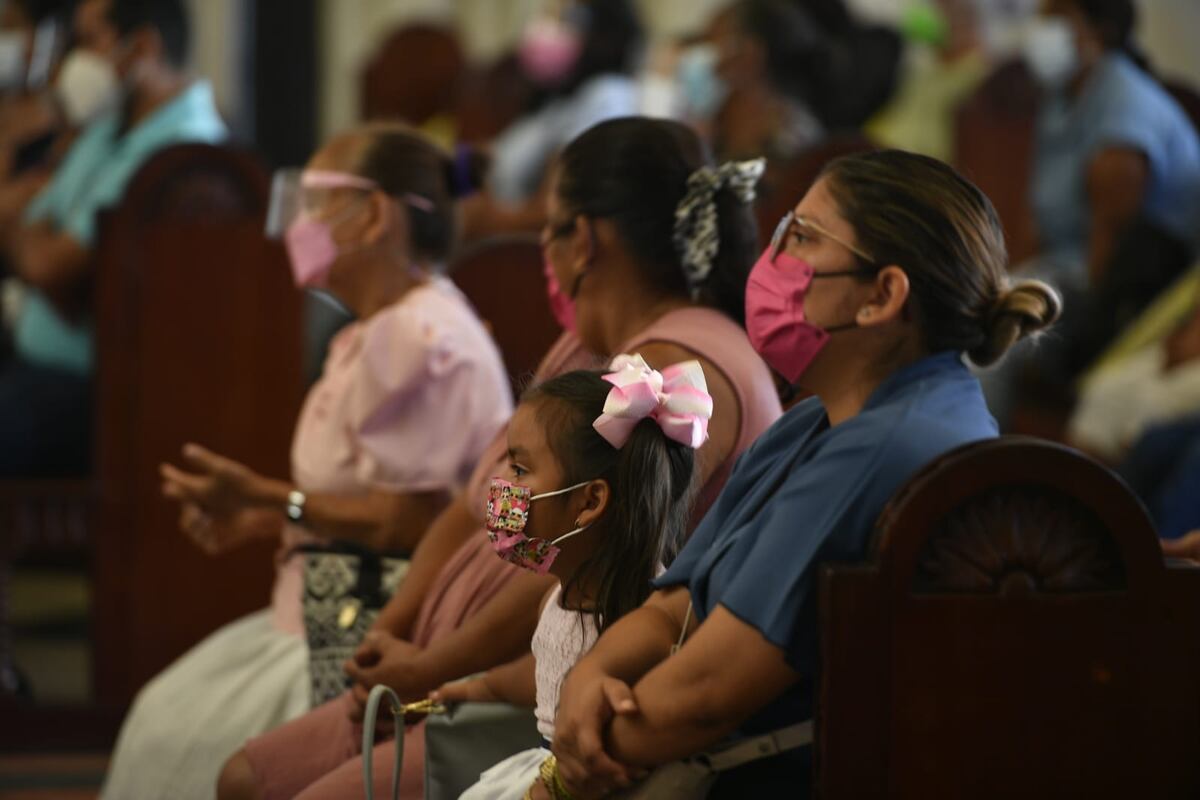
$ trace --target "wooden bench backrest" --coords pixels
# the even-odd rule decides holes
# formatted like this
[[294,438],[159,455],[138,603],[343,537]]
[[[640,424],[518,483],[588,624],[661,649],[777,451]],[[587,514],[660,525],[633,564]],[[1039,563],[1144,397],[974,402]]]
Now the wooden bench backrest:
[[1165,565],[1153,526],[1140,503],[1120,480],[1092,460],[1061,446],[1013,437],[969,446],[940,459],[911,481],[880,517],[872,559],[865,565],[826,567],[821,580],[822,665],[820,678],[817,778],[822,798],[1200,797],[1200,571],[1193,567]]
[[118,703],[210,631],[242,614],[267,604],[272,575],[271,546],[254,546],[214,559],[200,553],[178,529],[178,506],[161,498],[160,462],[180,463],[181,445],[193,440],[272,476],[288,476],[290,440],[303,392],[301,357],[301,297],[293,288],[282,248],[262,235],[269,181],[258,161],[239,150],[205,145],[184,145],[165,150],[145,165],[131,183],[120,206],[103,219],[96,263],[96,336],[98,357],[96,470],[100,500],[95,526],[95,687],[98,700]]
[[468,298],[493,335],[505,362],[514,390],[518,394],[562,331],[551,313],[546,293],[542,264],[542,252],[536,236],[519,235],[494,238],[468,247],[455,258],[450,268],[450,276]]

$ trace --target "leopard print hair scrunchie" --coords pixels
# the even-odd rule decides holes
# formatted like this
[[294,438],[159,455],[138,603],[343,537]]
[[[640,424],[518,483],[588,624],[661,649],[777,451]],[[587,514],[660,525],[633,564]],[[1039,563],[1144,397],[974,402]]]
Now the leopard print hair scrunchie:
[[686,195],[676,208],[673,241],[681,260],[688,284],[694,294],[711,273],[720,244],[719,237],[718,215],[715,196],[718,191],[727,187],[733,191],[740,202],[748,204],[756,198],[755,188],[765,169],[765,158],[725,163],[716,168],[705,166],[692,173],[688,178]]

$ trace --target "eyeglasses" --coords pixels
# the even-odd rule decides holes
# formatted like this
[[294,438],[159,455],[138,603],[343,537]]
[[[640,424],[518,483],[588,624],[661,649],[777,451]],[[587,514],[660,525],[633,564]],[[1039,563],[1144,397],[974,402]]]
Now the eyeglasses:
[[571,219],[556,224],[548,221],[544,227],[541,237],[541,243],[543,247],[573,232],[576,226],[576,220],[573,216]]
[[797,214],[793,211],[789,211],[778,224],[773,235],[770,246],[770,257],[772,262],[786,246],[789,236],[812,239],[823,237],[832,240],[848,250],[864,262],[869,269],[859,269],[826,274],[857,274],[876,271],[881,267],[875,260],[863,250],[832,233],[814,221]]

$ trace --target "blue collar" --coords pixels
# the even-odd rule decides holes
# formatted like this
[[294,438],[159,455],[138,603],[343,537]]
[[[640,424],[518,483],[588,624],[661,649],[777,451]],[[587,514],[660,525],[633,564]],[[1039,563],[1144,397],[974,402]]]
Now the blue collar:
[[920,359],[894,372],[877,387],[861,410],[866,411],[885,405],[914,384],[933,376],[957,374],[969,374],[960,353],[952,351],[944,351]]

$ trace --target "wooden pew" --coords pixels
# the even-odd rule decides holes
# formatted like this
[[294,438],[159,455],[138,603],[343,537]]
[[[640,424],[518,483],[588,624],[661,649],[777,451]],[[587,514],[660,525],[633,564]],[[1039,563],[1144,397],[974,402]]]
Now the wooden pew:
[[466,58],[452,29],[430,24],[414,24],[401,27],[389,36],[365,68],[360,84],[362,108],[366,119],[400,119],[419,126],[440,114],[451,112],[467,67]]
[[119,209],[104,219],[97,257],[96,332],[98,358],[96,475],[99,494],[95,535],[95,694],[101,702],[124,703],[148,679],[211,631],[240,615],[267,605],[272,576],[271,545],[254,546],[214,559],[200,553],[177,528],[178,506],[161,498],[158,465],[165,460],[179,463],[182,444],[194,440],[271,475],[288,475],[290,439],[302,397],[301,297],[292,285],[282,247],[263,236],[269,177],[253,157],[233,149],[189,144],[164,151],[145,166],[131,184]]
[[930,465],[901,491],[880,518],[868,564],[825,567],[819,580],[822,651],[817,738],[817,782],[820,798],[929,798],[1200,797],[1200,567],[1164,562],[1154,529],[1141,504],[1118,478],[1086,457],[1061,446],[1014,437],[967,446]]
[[542,251],[537,237],[532,235],[512,235],[485,240],[467,247],[453,259],[449,271],[450,276],[468,298],[494,337],[505,363],[516,394],[520,394],[542,358],[562,332],[551,312],[547,298],[542,267]]
[[[93,699],[86,707],[50,707],[0,697],[0,750],[110,745],[124,706],[142,684],[212,629],[266,603],[272,574],[270,545],[248,548],[214,560],[199,553],[178,530],[176,507],[161,498],[157,466],[162,460],[178,461],[181,444],[195,439],[271,474],[287,474],[290,436],[302,394],[300,296],[292,287],[283,251],[261,235],[270,185],[267,175],[254,157],[230,148],[186,144],[159,153],[137,173],[119,207],[103,215],[95,259],[95,323],[98,360],[95,476],[87,480],[0,484],[0,557],[50,556],[92,564]],[[3,589],[0,585],[0,652],[6,641]]]
[[1036,118],[1040,102],[1040,90],[1023,62],[1013,61],[1000,66],[957,111],[954,164],[991,199],[1004,226],[1011,265],[1017,265],[1035,254],[1037,245],[1035,225],[1029,197],[1029,190],[1034,161]]

